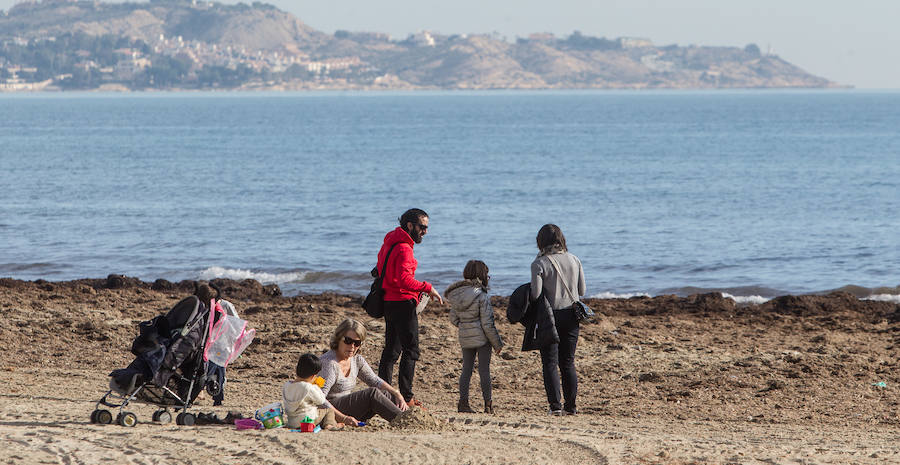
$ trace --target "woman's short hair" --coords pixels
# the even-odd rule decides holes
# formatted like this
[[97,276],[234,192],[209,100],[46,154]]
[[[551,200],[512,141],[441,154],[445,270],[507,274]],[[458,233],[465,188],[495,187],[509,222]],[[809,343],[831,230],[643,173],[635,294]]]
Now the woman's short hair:
[[341,322],[336,328],[330,341],[330,348],[336,351],[342,338],[351,330],[357,333],[361,341],[365,341],[366,337],[366,330],[364,325],[360,322],[352,318],[348,318]]
[[567,248],[565,238],[560,228],[554,224],[545,224],[539,231],[536,238],[538,250],[542,250],[546,248],[557,244],[562,247],[563,251],[567,251]]
[[488,275],[489,269],[485,263],[479,260],[469,260],[465,266],[463,272],[463,279],[472,279],[479,278],[484,286],[488,284]]

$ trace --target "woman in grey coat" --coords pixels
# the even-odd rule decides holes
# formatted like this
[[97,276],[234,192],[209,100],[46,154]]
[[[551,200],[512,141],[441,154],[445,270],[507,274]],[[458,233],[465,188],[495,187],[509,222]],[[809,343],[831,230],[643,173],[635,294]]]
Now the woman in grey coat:
[[[555,327],[558,334],[559,342],[540,346],[544,384],[551,415],[576,414],[576,403],[578,379],[574,363],[580,326],[572,305],[586,293],[585,279],[581,261],[574,255],[568,252],[564,235],[558,226],[546,223],[539,231],[536,238],[539,253],[531,265],[531,296],[536,299],[543,294],[551,308]],[[562,393],[564,403],[559,402]]]
[[499,355],[503,346],[503,342],[494,324],[494,316],[488,293],[488,268],[482,261],[470,260],[466,265],[463,272],[464,280],[453,284],[446,289],[445,295],[451,304],[450,320],[459,330],[459,341],[462,349],[463,359],[462,371],[459,380],[459,392],[458,413],[474,413],[469,404],[469,387],[476,355],[478,356],[480,384],[484,401],[484,413],[493,413],[491,386],[490,364],[492,347]]

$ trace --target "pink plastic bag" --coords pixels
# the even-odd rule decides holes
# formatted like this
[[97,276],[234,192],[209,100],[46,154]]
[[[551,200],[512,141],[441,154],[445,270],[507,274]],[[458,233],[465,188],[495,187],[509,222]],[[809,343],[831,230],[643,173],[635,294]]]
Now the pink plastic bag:
[[235,316],[228,315],[218,302],[211,301],[211,318],[214,313],[218,315],[215,324],[210,327],[206,346],[204,352],[204,359],[220,366],[225,367],[232,361],[237,358],[252,341],[255,335],[255,330],[247,327],[247,322]]

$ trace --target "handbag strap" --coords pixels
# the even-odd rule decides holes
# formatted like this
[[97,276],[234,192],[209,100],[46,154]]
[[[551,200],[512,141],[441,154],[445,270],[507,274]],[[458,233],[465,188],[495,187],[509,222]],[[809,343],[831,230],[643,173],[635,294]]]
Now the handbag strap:
[[386,271],[386,267],[388,262],[389,257],[395,246],[399,244],[399,242],[397,242],[392,245],[389,250],[385,257],[385,259],[382,267],[381,272],[378,277],[382,278],[383,279]]
[[560,278],[560,280],[569,294],[572,299],[576,302],[580,301],[579,297],[574,295],[574,294],[568,286],[565,279],[564,279],[559,267],[556,262],[550,254],[546,255],[546,256],[551,263]]

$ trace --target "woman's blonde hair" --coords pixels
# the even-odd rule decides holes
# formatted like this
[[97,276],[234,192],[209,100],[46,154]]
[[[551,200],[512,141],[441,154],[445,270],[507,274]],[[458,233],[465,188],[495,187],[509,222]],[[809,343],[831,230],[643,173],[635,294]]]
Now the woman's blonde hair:
[[361,341],[365,341],[366,337],[366,330],[364,325],[360,322],[352,318],[348,318],[341,322],[336,328],[330,341],[330,348],[333,350],[337,350],[339,343],[346,333],[352,330],[357,333]]

